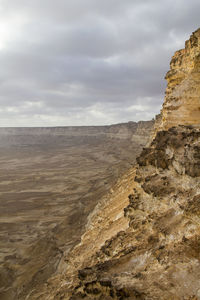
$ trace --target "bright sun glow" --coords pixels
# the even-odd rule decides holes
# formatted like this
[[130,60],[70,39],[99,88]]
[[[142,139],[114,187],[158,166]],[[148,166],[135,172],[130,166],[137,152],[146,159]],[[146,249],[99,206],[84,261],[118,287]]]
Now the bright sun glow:
[[17,15],[7,16],[4,18],[3,19],[1,13],[0,15],[0,50],[5,49],[10,42],[13,42],[20,38],[22,31],[22,29],[26,23],[26,21],[27,21],[25,17],[21,15]]

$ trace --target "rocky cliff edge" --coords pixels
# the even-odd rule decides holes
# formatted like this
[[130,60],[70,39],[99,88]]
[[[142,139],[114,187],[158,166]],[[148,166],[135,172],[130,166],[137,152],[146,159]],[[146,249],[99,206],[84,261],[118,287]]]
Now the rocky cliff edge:
[[200,137],[200,68],[200,30],[197,30],[186,43],[185,49],[177,52],[171,62],[171,68],[166,77],[168,84],[165,100],[161,115],[161,121],[157,122],[156,135],[149,147],[144,148],[137,160],[138,165],[123,177],[114,188],[111,194],[98,205],[88,221],[86,233],[82,237],[81,243],[73,249],[71,253],[64,258],[66,266],[56,277],[50,279],[43,290],[27,299],[68,299],[72,300],[85,299],[172,299],[181,300],[200,299]]
[[170,69],[167,73],[165,78],[167,81],[167,85],[165,99],[161,113],[161,119],[157,125],[157,130],[164,130],[169,128],[173,126],[182,125],[199,125],[200,115],[200,29],[197,29],[190,37],[190,39],[185,42],[185,48],[176,52],[172,58],[170,64]]

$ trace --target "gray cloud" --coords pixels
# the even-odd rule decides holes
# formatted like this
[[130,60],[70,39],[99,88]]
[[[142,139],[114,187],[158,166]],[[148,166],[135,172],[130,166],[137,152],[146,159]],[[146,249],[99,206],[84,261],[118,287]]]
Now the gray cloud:
[[175,50],[184,47],[184,42],[199,25],[199,13],[200,5],[199,0],[171,0],[167,1],[161,0],[83,0],[42,0],[0,0],[0,126],[39,126],[108,124],[133,120],[150,119],[160,110],[164,95],[165,85],[164,76],[169,67],[169,62]]

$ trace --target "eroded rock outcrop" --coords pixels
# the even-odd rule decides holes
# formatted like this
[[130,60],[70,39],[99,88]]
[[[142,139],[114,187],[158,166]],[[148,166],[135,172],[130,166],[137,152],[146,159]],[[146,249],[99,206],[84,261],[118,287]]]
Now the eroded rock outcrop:
[[49,280],[43,291],[27,299],[68,299],[72,300],[85,299],[120,299],[137,299],[196,300],[200,299],[200,138],[200,90],[199,86],[200,74],[200,30],[197,30],[186,43],[186,49],[176,52],[171,63],[171,69],[167,74],[168,86],[161,116],[157,121],[155,137],[149,146],[144,148],[137,160],[138,166],[120,180],[110,196],[102,201],[96,208],[88,222],[86,233],[82,237],[81,243],[74,248],[69,255],[65,257],[66,266],[62,274]]
[[199,254],[200,246],[200,139],[200,129],[187,126],[180,126],[166,131],[159,132],[149,148],[145,148],[138,159],[138,165],[133,189],[129,197],[129,205],[124,208],[124,215],[129,221],[129,227],[113,236],[96,252],[96,263],[87,261],[88,267],[79,270],[79,284],[74,288],[72,299],[200,299],[200,258]]
[[119,232],[106,241],[104,245],[96,253],[96,263],[87,262],[88,266],[79,271],[79,283],[73,291],[71,299],[200,299],[200,258],[199,254],[200,246],[200,131],[200,30],[197,30],[186,43],[185,49],[176,52],[170,64],[171,68],[166,77],[168,83],[165,100],[161,114],[158,119],[155,138],[148,148],[144,148],[137,160],[138,164],[132,192],[129,196],[129,205],[124,208],[124,216],[129,219],[129,225],[127,229]]
[[161,121],[158,125],[158,130],[167,129],[173,126],[182,125],[192,125],[199,124],[200,116],[200,29],[199,29],[193,33],[190,38],[185,44],[185,48],[176,52],[172,58],[170,65],[170,69],[166,75],[167,85],[165,100],[161,114]]

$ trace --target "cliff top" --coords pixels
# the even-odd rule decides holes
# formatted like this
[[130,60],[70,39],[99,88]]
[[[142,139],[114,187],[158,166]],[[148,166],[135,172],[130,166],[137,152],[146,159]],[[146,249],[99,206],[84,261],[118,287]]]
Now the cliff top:
[[161,121],[159,121],[156,127],[156,131],[161,130],[165,130],[171,127],[179,125],[200,125],[200,28],[191,34],[190,39],[185,42],[185,48],[180,50],[176,51],[170,62],[170,69],[167,73],[165,78],[167,81],[167,86],[165,95],[165,99],[161,113]]

